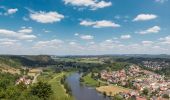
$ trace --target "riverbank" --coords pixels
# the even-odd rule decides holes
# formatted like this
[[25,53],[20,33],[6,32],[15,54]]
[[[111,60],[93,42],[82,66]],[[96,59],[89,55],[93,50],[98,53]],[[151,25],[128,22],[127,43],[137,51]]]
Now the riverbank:
[[81,80],[82,78],[82,83],[90,87],[97,87],[106,85],[107,83],[100,80],[96,80],[91,77],[91,75],[93,74],[89,73],[88,74],[82,77]]
[[[67,82],[70,86],[72,91],[72,94],[75,99],[76,100],[110,100],[110,98],[101,94],[98,92],[97,92],[95,88],[92,88],[86,85],[82,85],[80,82],[80,80],[81,74],[79,73],[73,73],[67,77]],[[93,80],[92,82],[94,82]]]
[[62,82],[60,82],[62,78],[66,75],[66,76],[69,75],[69,72],[54,73],[50,72],[46,72],[44,73],[38,77],[38,81],[41,81],[46,82],[51,85],[53,92],[54,93],[50,96],[49,100],[74,100],[73,97],[66,93],[66,91],[64,87],[61,83]]
[[112,84],[108,84],[107,82],[97,79],[96,80],[92,78],[91,73],[88,73],[88,74],[82,77],[82,81],[83,79],[82,83],[86,85],[86,86],[93,87],[100,93],[104,94],[108,96],[114,96],[119,93],[122,92],[128,92],[129,90],[129,89],[119,86],[114,85]]

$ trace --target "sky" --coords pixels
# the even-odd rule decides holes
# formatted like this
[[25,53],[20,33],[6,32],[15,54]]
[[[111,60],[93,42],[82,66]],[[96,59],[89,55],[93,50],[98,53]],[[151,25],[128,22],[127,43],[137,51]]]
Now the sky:
[[92,55],[115,54],[170,54],[170,0],[0,0],[0,54],[27,55],[37,55],[41,54],[56,55]]

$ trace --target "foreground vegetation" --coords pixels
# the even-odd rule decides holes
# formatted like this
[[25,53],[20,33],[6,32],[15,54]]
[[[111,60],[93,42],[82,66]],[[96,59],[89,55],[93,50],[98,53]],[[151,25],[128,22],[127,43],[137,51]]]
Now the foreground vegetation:
[[54,73],[51,71],[49,70],[43,73],[38,77],[38,81],[41,81],[46,82],[51,85],[52,91],[53,89],[53,93],[49,98],[49,100],[73,100],[73,97],[69,94],[68,94],[66,89],[65,89],[63,84],[61,84],[61,79],[65,76],[69,74],[69,72],[66,72]]
[[80,79],[81,82],[86,85],[92,87],[97,87],[101,86],[106,85],[106,82],[100,81],[102,80],[95,79],[93,78],[92,73],[87,73],[89,74],[84,74]]
[[21,84],[16,85],[15,82],[17,78],[18,80],[19,76],[20,75],[15,74],[17,75],[12,75],[14,74],[0,72],[0,99],[3,100],[39,100],[40,98],[36,95],[35,95],[30,92],[36,88],[29,87],[29,88],[24,84],[21,83]]

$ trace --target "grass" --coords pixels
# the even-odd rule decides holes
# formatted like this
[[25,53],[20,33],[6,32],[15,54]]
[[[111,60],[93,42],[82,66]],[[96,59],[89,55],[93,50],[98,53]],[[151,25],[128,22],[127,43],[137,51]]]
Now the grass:
[[50,100],[73,100],[73,97],[69,96],[66,92],[63,86],[60,82],[61,78],[65,75],[69,75],[68,74],[67,72],[57,73],[51,73],[49,72],[48,74],[46,73],[38,77],[39,82],[40,81],[47,82],[51,85],[53,92],[53,93],[49,99]]
[[83,77],[84,82],[82,82],[88,86],[94,87],[98,87],[100,85],[104,85],[104,83],[98,80],[96,80],[92,78],[91,77],[91,73],[87,74],[87,75]]
[[98,81],[93,79],[92,77],[91,79],[91,73],[87,74],[87,75],[83,77],[84,82],[86,85],[94,87],[99,85],[99,82]]
[[111,96],[113,96],[121,92],[129,92],[129,89],[124,88],[119,86],[113,85],[109,85],[111,86],[103,86],[96,88],[96,90],[102,93],[104,93],[105,91],[106,95]]
[[74,62],[87,63],[103,63],[103,62],[96,58],[73,58],[75,59],[71,58],[62,58],[59,60],[69,62]]
[[28,76],[37,76],[35,75],[41,72],[41,69],[37,68],[31,68],[33,69],[29,69]]
[[20,69],[12,67],[6,66],[8,65],[0,64],[0,70],[3,72],[7,72],[13,74],[20,74]]

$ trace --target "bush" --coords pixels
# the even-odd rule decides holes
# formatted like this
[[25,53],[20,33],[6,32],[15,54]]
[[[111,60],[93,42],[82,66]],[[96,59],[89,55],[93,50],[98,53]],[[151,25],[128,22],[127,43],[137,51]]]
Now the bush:
[[34,85],[31,89],[31,94],[34,95],[35,95],[42,99],[47,100],[53,92],[51,88],[51,85],[47,84],[48,83],[39,82],[38,83]]

